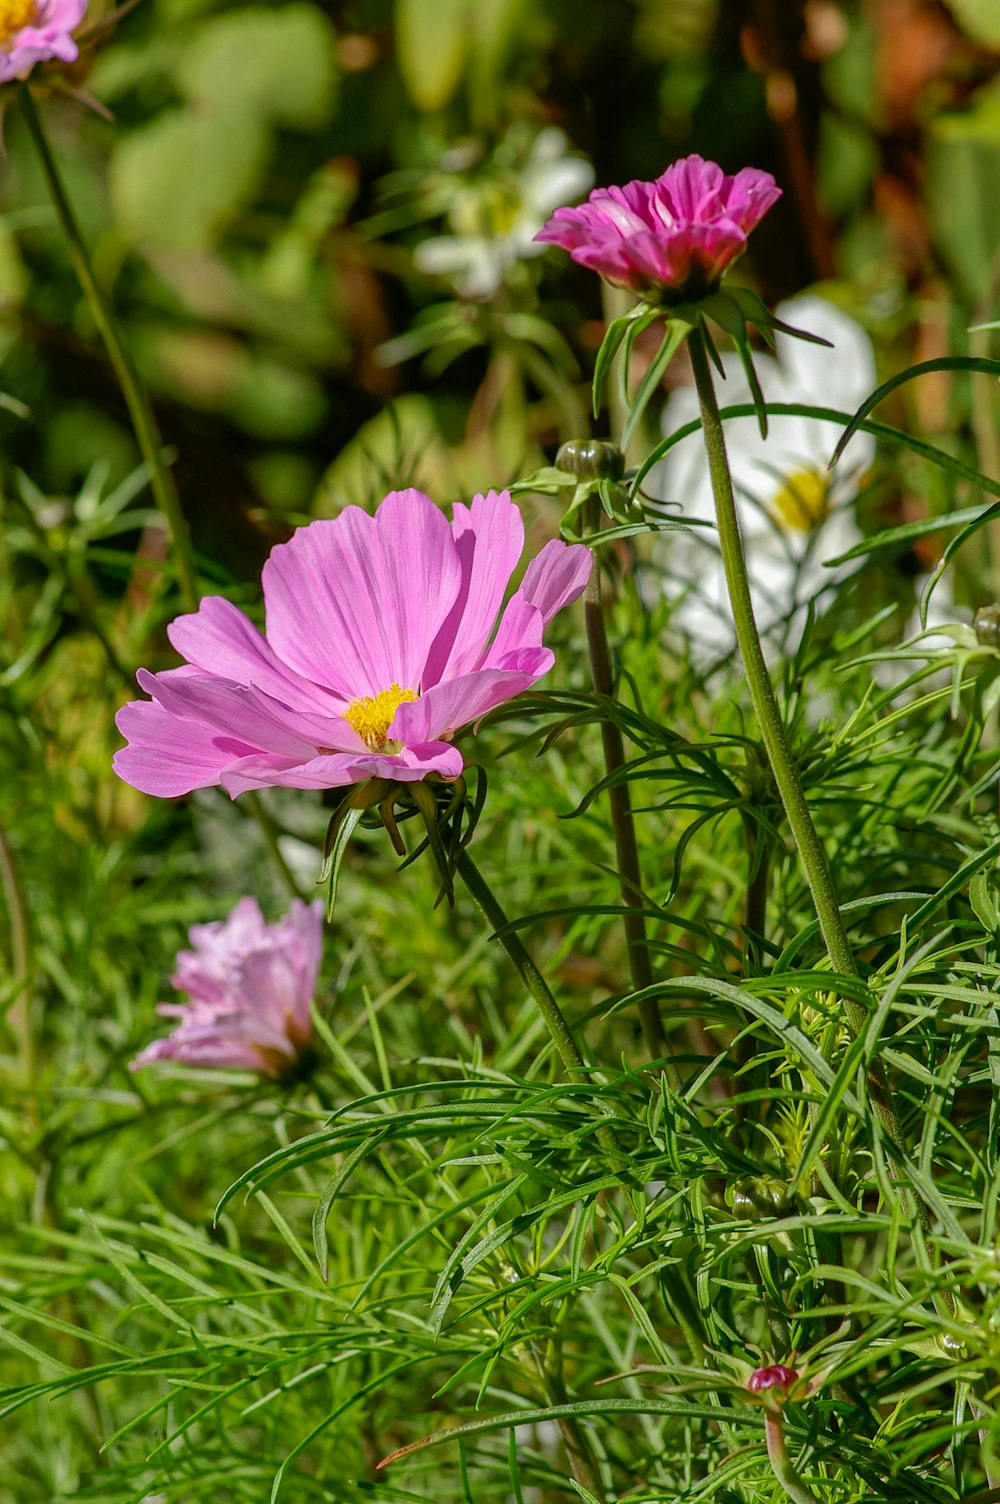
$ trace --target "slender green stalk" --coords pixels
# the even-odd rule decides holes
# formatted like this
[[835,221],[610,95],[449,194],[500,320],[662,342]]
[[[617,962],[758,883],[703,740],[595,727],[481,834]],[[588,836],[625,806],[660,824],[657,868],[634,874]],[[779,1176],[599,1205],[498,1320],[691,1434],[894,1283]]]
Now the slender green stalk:
[[0,882],[8,908],[11,954],[11,970],[16,986],[15,997],[8,1010],[8,1024],[17,1041],[22,1077],[26,1085],[33,1086],[36,1069],[36,1053],[32,1013],[30,935],[25,899],[11,849],[4,828],[0,825]]
[[509,929],[509,921],[499,902],[465,847],[460,847],[455,860],[455,867],[487,922],[491,925],[506,953],[520,973],[544,1020],[567,1073],[572,1077],[587,1076],[588,1067],[562,1011],[538,968],[517,934]]
[[[700,405],[703,430],[716,509],[721,550],[735,628],[753,705],[762,733],[772,772],[807,876],[823,938],[833,967],[844,975],[857,976],[853,953],[844,927],[827,858],[812,821],[798,771],[764,659],[754,615],[722,425],[701,329],[693,330],[688,340]],[[856,1033],[865,1020],[859,1004],[848,1003],[858,1016],[852,1021]]]
[[28,86],[24,84],[19,95],[24,119],[38,152],[49,189],[76,274],[87,299],[127,405],[139,449],[148,468],[152,493],[169,529],[181,593],[188,610],[197,609],[199,595],[194,557],[188,528],[172,477],[162,457],[162,441],[143,385],[122,340],[113,309],[95,277],[90,257]]
[[305,901],[308,896],[304,889],[299,884],[280,849],[278,826],[257,791],[251,791],[244,796],[246,805],[260,830],[270,855],[292,897]]
[[[573,1478],[596,1499],[605,1497],[597,1462],[583,1426],[575,1416],[562,1416],[557,1422]],[[556,1408],[567,1405],[569,1398],[563,1378],[562,1356],[556,1333],[551,1328],[545,1340],[529,1344],[545,1403]]]
[[[636,992],[651,988],[654,981],[644,917],[638,910],[644,901],[642,878],[629,785],[624,780],[610,784],[608,793],[622,900],[625,910],[622,920],[626,941],[632,987]],[[596,560],[583,599],[591,671],[596,695],[609,700],[614,698],[615,686],[604,615],[600,563]],[[647,1048],[656,1059],[666,1056],[668,1049],[657,999],[648,996],[639,1002],[640,1019]],[[626,763],[623,738],[619,726],[605,716],[600,723],[605,768],[609,778],[621,771]],[[600,506],[593,500],[588,506],[584,521],[586,533],[596,532],[600,525]]]
[[756,855],[756,867],[748,881],[744,915],[745,942],[744,946],[745,964],[758,969],[762,963],[764,952],[763,942],[766,936],[766,917],[771,855],[771,838],[766,835],[759,837],[760,843],[758,848],[758,834],[752,823],[747,821],[747,841],[748,855],[752,866]]
[[[455,858],[455,868],[508,956],[520,973],[541,1014],[567,1074],[573,1079],[587,1079],[589,1069],[566,1019],[543,976],[517,934],[509,928],[509,921],[502,907],[465,847],[460,847]],[[597,1130],[598,1141],[604,1149],[617,1153],[613,1132],[605,1125]]]
[[787,1495],[796,1504],[818,1504],[815,1496],[807,1487],[789,1459],[783,1433],[782,1414],[780,1409],[768,1407],[765,1412],[765,1432],[768,1455],[773,1472]]
[[[813,824],[800,775],[767,669],[754,616],[749,584],[723,430],[702,329],[697,327],[690,334],[688,345],[700,404],[702,424],[716,509],[721,551],[737,637],[754,709],[762,734],[770,766],[806,876],[831,966],[841,974],[856,977],[859,973],[843,922],[826,853]],[[868,1070],[868,1084],[875,1111],[887,1134],[899,1149],[905,1149],[905,1138],[891,1099],[881,1062],[875,1059]],[[843,998],[844,1009],[853,1037],[861,1035],[867,1023],[866,1009],[852,998]],[[918,1198],[923,1219],[928,1213]]]

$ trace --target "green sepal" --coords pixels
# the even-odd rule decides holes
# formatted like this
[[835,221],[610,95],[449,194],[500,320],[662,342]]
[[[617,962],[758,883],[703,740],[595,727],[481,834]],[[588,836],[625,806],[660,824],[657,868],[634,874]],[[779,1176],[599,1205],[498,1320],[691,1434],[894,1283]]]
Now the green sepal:
[[[689,333],[692,326],[688,320],[673,315],[667,320],[660,348],[643,377],[631,402],[627,404],[628,414],[621,437],[621,449],[626,452],[648,404],[654,393],[659,387],[670,362]],[[627,362],[623,357],[622,368],[627,378]]]
[[738,353],[749,385],[762,439],[766,439],[768,428],[765,400],[755,369],[749,336],[749,330],[746,316],[738,301],[732,298],[726,293],[719,293],[705,300],[703,306],[704,313],[711,317],[729,334]]
[[328,921],[332,920],[336,900],[340,869],[350,839],[364,812],[390,796],[395,786],[390,780],[373,778],[351,788],[332,814],[325,839],[320,881],[327,884],[326,916]]
[[791,337],[829,348],[833,348],[832,341],[781,321],[769,310],[755,291],[745,287],[731,287],[714,296],[728,299],[737,304],[747,323],[755,326],[772,347],[774,343],[772,331],[776,330]]
[[423,819],[427,834],[427,840],[442,880],[442,888],[435,905],[445,896],[450,907],[454,907],[454,864],[446,850],[441,834],[438,805],[434,793],[425,781],[416,781],[409,788],[409,792]]
[[599,415],[602,391],[615,357],[623,343],[627,341],[623,357],[623,364],[627,365],[628,353],[637,335],[658,318],[663,317],[662,311],[641,304],[628,313],[609,324],[596,358],[593,379],[593,413],[595,418]]

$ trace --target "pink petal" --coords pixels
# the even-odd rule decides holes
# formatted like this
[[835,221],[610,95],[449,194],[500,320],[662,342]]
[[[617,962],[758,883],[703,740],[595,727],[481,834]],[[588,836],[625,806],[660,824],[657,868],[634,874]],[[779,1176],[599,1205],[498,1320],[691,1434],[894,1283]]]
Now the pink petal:
[[218,736],[232,737],[252,748],[285,756],[312,756],[320,746],[346,751],[360,750],[364,744],[343,717],[310,715],[293,710],[261,692],[212,675],[191,674],[188,670],[169,670],[155,675],[139,669],[137,677],[139,683],[163,708],[179,718],[189,718],[211,726]]
[[222,597],[205,597],[197,612],[179,617],[168,627],[167,634],[172,645],[196,668],[244,686],[260,689],[287,705],[300,709],[339,714],[347,702],[344,696],[333,694],[297,674],[280,660],[262,635],[244,614]]
[[142,792],[157,797],[177,797],[198,788],[218,785],[223,768],[233,761],[234,751],[218,746],[217,735],[210,727],[190,720],[180,721],[157,704],[147,701],[134,701],[125,705],[116,715],[116,726],[130,744],[114,754],[113,769],[120,778]]
[[567,545],[559,540],[550,540],[528,566],[519,591],[541,614],[543,624],[547,625],[562,608],[578,598],[586,587],[594,563],[592,553],[584,544]]
[[490,492],[487,496],[477,495],[469,508],[455,504],[453,528],[463,575],[458,596],[430,651],[421,681],[425,691],[442,679],[463,674],[473,666],[488,641],[501,608],[508,583],[524,547],[524,525],[520,511],[507,493]]
[[535,649],[529,668],[514,670],[484,669],[436,685],[417,701],[399,706],[392,728],[393,733],[406,741],[409,750],[414,750],[414,743],[446,740],[462,727],[474,721],[531,686],[553,664],[553,655],[547,648]]
[[351,506],[333,520],[312,523],[273,550],[263,572],[268,638],[280,658],[300,673],[350,699],[375,695],[394,684],[415,689],[428,654],[459,592],[463,574],[448,519],[426,495],[413,489],[388,494],[373,517]]
[[375,777],[401,781],[415,781],[434,771],[447,778],[457,777],[465,764],[458,749],[446,742],[432,741],[426,744],[407,746],[398,753],[368,753],[363,756],[343,754],[316,757],[298,764],[278,766],[278,760],[252,757],[231,764],[221,782],[233,799],[246,790],[274,786],[314,789],[341,787]]

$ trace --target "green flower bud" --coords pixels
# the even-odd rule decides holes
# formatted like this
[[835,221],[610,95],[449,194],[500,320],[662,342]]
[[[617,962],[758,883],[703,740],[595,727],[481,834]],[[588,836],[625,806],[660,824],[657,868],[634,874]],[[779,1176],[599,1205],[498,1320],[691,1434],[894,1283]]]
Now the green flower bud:
[[1000,649],[1000,603],[994,603],[977,610],[973,618],[973,627],[977,641],[982,645]]
[[753,1221],[761,1221],[784,1216],[794,1210],[794,1203],[788,1192],[787,1184],[774,1177],[764,1176],[747,1176],[734,1181],[727,1189],[725,1199],[735,1215]]
[[577,476],[581,481],[604,479],[618,480],[623,476],[625,468],[624,455],[618,446],[607,440],[572,440],[563,443],[556,454],[556,467]]

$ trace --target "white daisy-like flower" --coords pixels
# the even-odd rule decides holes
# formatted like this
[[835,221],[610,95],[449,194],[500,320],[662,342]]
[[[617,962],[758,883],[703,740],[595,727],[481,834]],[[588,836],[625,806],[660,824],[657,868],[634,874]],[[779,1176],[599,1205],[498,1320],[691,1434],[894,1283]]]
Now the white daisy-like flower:
[[589,161],[568,151],[568,140],[560,129],[550,126],[538,133],[521,167],[506,162],[510,152],[501,144],[487,170],[471,178],[456,177],[448,194],[447,220],[453,233],[427,239],[416,246],[413,260],[420,271],[450,280],[461,298],[487,300],[501,286],[508,268],[517,261],[543,254],[548,247],[533,240],[555,209],[579,197],[593,185],[594,173]]
[[[726,420],[726,444],[736,492],[758,628],[773,646],[794,646],[801,634],[807,604],[818,605],[844,574],[825,566],[860,540],[853,505],[874,457],[874,439],[858,432],[833,472],[826,468],[839,433],[837,424],[815,418],[772,416],[767,439],[762,439],[755,417]],[[775,314],[784,322],[831,341],[832,349],[778,333],[776,356],[755,356],[755,365],[766,402],[822,406],[852,414],[877,384],[873,345],[858,323],[823,297],[807,294],[779,305]],[[672,620],[690,639],[696,661],[705,662],[730,651],[736,642],[715,525],[669,534],[660,557],[668,595],[678,601]],[[715,507],[703,441],[699,432],[680,442],[657,469],[647,490],[679,505],[683,519],[714,524]],[[750,388],[736,352],[722,355],[726,378],[717,388],[720,407],[751,402]],[[665,435],[700,416],[693,386],[672,393],[663,418]]]

